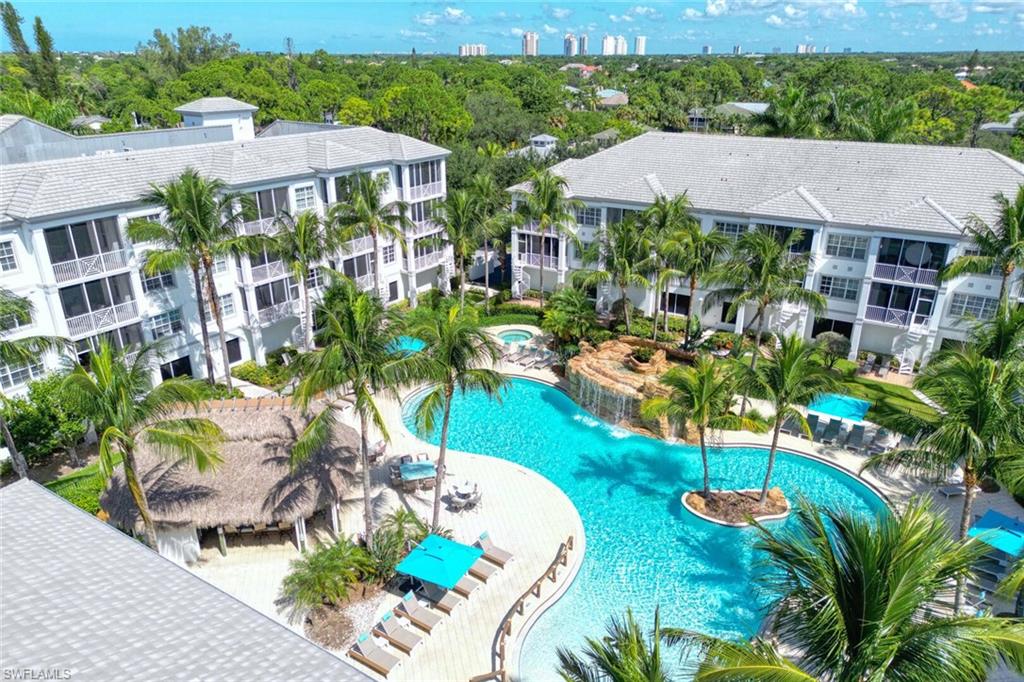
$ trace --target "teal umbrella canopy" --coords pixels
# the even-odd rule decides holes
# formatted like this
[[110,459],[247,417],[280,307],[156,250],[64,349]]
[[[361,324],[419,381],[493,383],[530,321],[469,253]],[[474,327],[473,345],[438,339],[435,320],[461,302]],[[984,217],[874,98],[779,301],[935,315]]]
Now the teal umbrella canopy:
[[459,543],[437,535],[430,534],[402,560],[396,568],[397,572],[449,589],[453,588],[463,578],[470,568],[483,554],[483,549]]

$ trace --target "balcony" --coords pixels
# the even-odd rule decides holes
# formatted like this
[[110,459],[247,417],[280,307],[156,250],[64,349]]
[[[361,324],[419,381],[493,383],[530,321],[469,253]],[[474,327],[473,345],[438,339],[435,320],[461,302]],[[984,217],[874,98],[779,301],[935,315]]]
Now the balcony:
[[912,324],[917,325],[927,325],[930,320],[930,315],[915,313],[913,311],[888,308],[878,306],[868,305],[866,308],[865,318],[866,320],[894,326],[907,327]]
[[73,338],[91,334],[135,320],[139,317],[135,300],[131,300],[108,308],[102,308],[86,314],[73,317],[66,320],[70,336]]
[[241,230],[243,234],[250,235],[254,235],[265,234],[269,235],[277,232],[277,220],[273,217],[269,217],[243,223]]
[[900,283],[936,286],[938,270],[881,263],[877,263],[874,268],[873,277],[877,279],[881,279]]
[[353,280],[358,288],[363,291],[369,291],[373,289],[374,285],[374,277],[373,273],[356,276]]
[[415,201],[430,197],[441,195],[444,190],[444,183],[441,181],[434,182],[412,187],[408,187],[404,189],[405,201]]
[[519,232],[525,232],[538,235],[543,234],[549,236],[556,236],[555,229],[550,225],[542,231],[536,221],[530,221],[518,227]]
[[373,241],[371,236],[364,236],[347,241],[341,245],[341,252],[346,255],[356,254],[373,250]]
[[444,251],[436,251],[431,253],[425,254],[414,258],[414,270],[419,271],[432,266],[436,265],[444,260]]
[[[540,254],[526,253],[525,254],[521,253],[519,256],[519,260],[521,264],[534,266],[540,266],[542,257]],[[556,269],[559,267],[558,256],[543,256],[543,265],[545,268]]]
[[65,282],[77,279],[99,275],[114,270],[122,269],[128,267],[129,257],[127,251],[123,250],[106,252],[74,260],[52,264],[54,275],[57,282]]
[[266,264],[252,267],[252,279],[253,283],[258,283],[262,282],[289,274],[283,262],[281,261],[275,261]]
[[414,226],[411,231],[412,236],[418,236],[435,232],[442,230],[442,226],[431,220],[424,220],[420,221],[414,221]]
[[256,326],[272,324],[287,318],[297,316],[299,311],[299,301],[294,299],[281,302],[260,310],[256,314],[252,316],[252,325]]

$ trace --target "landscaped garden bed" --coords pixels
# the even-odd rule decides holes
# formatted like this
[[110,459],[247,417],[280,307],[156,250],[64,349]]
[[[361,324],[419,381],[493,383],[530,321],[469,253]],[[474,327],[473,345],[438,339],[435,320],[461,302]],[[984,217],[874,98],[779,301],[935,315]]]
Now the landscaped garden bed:
[[682,498],[683,506],[689,511],[707,520],[720,524],[740,527],[750,525],[749,520],[766,521],[784,518],[789,514],[791,507],[783,492],[778,488],[773,488],[768,491],[768,495],[763,505],[760,502],[760,490],[714,490],[706,498],[701,491],[685,492]]

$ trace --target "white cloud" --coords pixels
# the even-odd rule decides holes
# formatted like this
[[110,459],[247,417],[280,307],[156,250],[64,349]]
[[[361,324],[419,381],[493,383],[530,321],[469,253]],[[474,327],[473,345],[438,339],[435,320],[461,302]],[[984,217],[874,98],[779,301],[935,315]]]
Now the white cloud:
[[423,31],[417,31],[406,29],[400,29],[399,34],[404,38],[420,40],[429,43],[433,43],[437,41],[431,33]]
[[781,27],[785,25],[785,21],[780,17],[778,15],[772,14],[765,19],[765,23],[771,26],[776,27]]
[[637,5],[628,10],[628,13],[639,16],[645,17],[649,19],[658,19],[662,17],[661,13],[654,8],[649,6]]
[[936,17],[947,20],[953,23],[963,23],[967,18],[967,9],[957,0],[953,0],[949,2],[935,2],[929,5],[929,8]]
[[1001,34],[1002,30],[991,26],[985,22],[981,22],[974,27],[973,31],[974,35],[983,36],[991,36]]
[[550,34],[555,34],[559,32],[557,28],[547,24],[543,24],[543,31],[547,34],[552,35]]
[[549,8],[546,8],[547,13],[555,19],[559,20],[563,20],[567,18],[572,14],[572,10],[568,8],[553,7]]
[[704,16],[703,12],[693,8],[687,8],[681,13],[681,18],[688,19],[692,20],[701,18]]
[[466,14],[464,9],[451,7],[446,7],[442,13],[427,11],[414,17],[414,21],[419,24],[427,26],[434,26],[441,22],[452,24],[467,24],[471,20],[470,16]]
[[707,0],[706,5],[706,14],[710,16],[719,16],[727,13],[729,9],[727,0]]
[[1020,7],[1021,4],[1019,0],[985,0],[977,4],[972,5],[973,11],[980,13],[1002,13]]
[[435,25],[440,20],[440,14],[428,11],[420,15],[414,16],[414,21],[419,24],[429,26]]
[[626,22],[632,22],[633,18],[627,14],[621,15],[608,15],[609,20],[613,23]]
[[807,12],[792,5],[793,4],[788,4],[784,6],[783,11],[787,17],[794,18],[800,18],[806,15]]

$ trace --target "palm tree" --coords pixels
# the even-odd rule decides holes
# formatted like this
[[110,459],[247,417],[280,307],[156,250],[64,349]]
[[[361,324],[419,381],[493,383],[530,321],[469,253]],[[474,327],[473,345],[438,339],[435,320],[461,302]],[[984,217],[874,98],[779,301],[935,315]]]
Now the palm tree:
[[62,390],[76,410],[90,420],[99,434],[99,473],[105,481],[111,477],[119,457],[123,467],[126,485],[135,503],[142,521],[146,544],[156,548],[155,528],[149,509],[146,492],[139,475],[136,454],[138,444],[145,443],[169,459],[187,462],[201,472],[213,469],[221,462],[219,451],[223,435],[219,426],[209,419],[182,414],[184,406],[197,410],[206,392],[199,381],[181,377],[166,380],[154,387],[152,383],[152,365],[159,356],[158,346],[147,344],[137,347],[137,356],[132,359],[103,340],[89,357],[88,368],[77,362],[62,384]]
[[484,276],[484,310],[487,315],[490,311],[490,257],[489,248],[502,249],[509,236],[515,216],[509,213],[504,194],[498,187],[491,174],[478,174],[471,179],[470,190],[475,197],[480,212],[478,218],[478,238],[483,248]]
[[753,117],[761,133],[767,136],[798,138],[814,138],[820,136],[820,103],[802,88],[788,85],[785,90],[772,99],[766,111]]
[[309,282],[314,270],[324,267],[320,264],[340,246],[335,235],[328,225],[322,221],[315,211],[305,211],[294,217],[286,213],[280,214],[276,219],[278,230],[271,238],[267,250],[277,254],[291,271],[293,279],[300,284],[302,291],[302,303],[303,346],[306,351],[312,350],[313,340],[313,311],[310,299]]
[[552,296],[548,306],[545,310],[541,325],[544,330],[550,332],[561,342],[574,342],[585,336],[592,330],[596,323],[596,315],[593,303],[588,298],[584,291],[572,286],[561,289]]
[[340,201],[330,208],[327,219],[332,229],[336,229],[341,243],[366,236],[371,236],[374,253],[374,294],[380,296],[381,253],[379,243],[382,238],[393,240],[405,253],[406,247],[404,231],[415,227],[407,215],[408,206],[404,201],[396,200],[385,203],[384,198],[389,188],[389,176],[384,173],[375,175],[365,172],[359,172],[349,177],[350,189],[348,201]]
[[853,139],[872,142],[895,143],[906,142],[911,139],[911,127],[914,122],[917,108],[915,102],[910,98],[894,101],[889,101],[881,97],[876,96],[866,100],[861,109],[861,116],[854,125]]
[[500,356],[500,351],[490,335],[480,326],[475,310],[453,305],[447,310],[443,309],[415,324],[409,332],[427,345],[416,355],[423,360],[417,368],[420,379],[430,382],[432,386],[417,407],[415,415],[418,427],[423,431],[432,432],[441,416],[441,428],[431,526],[439,526],[440,509],[451,408],[455,391],[481,390],[490,396],[496,396],[507,381],[500,373],[480,365],[495,362]]
[[[746,233],[738,240],[728,261],[706,277],[709,283],[725,285],[710,293],[705,302],[705,308],[718,301],[732,300],[728,315],[733,318],[741,307],[752,303],[757,309],[747,328],[757,322],[754,351],[749,365],[754,369],[761,354],[760,348],[769,309],[787,302],[805,304],[813,313],[823,313],[826,309],[826,300],[820,293],[806,289],[803,285],[810,259],[809,253],[793,253],[792,248],[802,239],[802,231],[794,229],[780,238],[772,228],[761,228]],[[741,414],[746,410],[744,401]]]
[[701,453],[703,472],[703,497],[710,498],[710,480],[707,453],[707,437],[710,431],[728,429],[740,429],[757,430],[758,426],[753,420],[737,416],[731,412],[736,386],[735,372],[729,367],[716,361],[709,355],[701,353],[692,366],[680,366],[672,369],[661,377],[660,382],[671,390],[669,395],[650,398],[641,405],[641,416],[648,421],[666,417],[684,437],[691,426],[697,431]]
[[1019,620],[982,615],[942,617],[949,582],[971,575],[974,564],[986,551],[978,540],[960,543],[953,539],[941,515],[933,513],[927,500],[915,500],[901,514],[887,513],[874,520],[845,510],[822,510],[803,500],[797,507],[794,530],[775,530],[758,524],[756,549],[764,553],[767,566],[759,582],[775,599],[772,639],[784,642],[788,651],[799,652],[799,658],[791,661],[769,641],[758,637],[750,642],[725,641],[701,633],[665,629],[665,642],[697,645],[705,655],[688,670],[698,682],[764,680],[861,682],[871,680],[946,680],[950,682],[974,682],[985,679],[989,670],[1001,660],[1017,671],[1024,671],[1024,627]]
[[[0,321],[11,323],[0,325],[0,362],[8,366],[19,366],[39,363],[42,355],[48,352],[63,350],[67,345],[67,341],[56,337],[34,336],[12,339],[8,338],[11,329],[18,324],[27,324],[31,322],[33,313],[33,305],[29,299],[18,296],[6,288],[0,287]],[[15,471],[19,478],[26,478],[28,474],[28,463],[15,444],[2,410],[0,410],[0,428]]]
[[669,672],[664,664],[661,652],[661,644],[665,637],[665,631],[661,630],[659,609],[655,609],[654,628],[648,637],[634,618],[631,609],[627,609],[625,621],[613,617],[606,627],[606,635],[601,638],[588,637],[582,653],[578,654],[561,647],[556,651],[559,661],[558,674],[565,682],[595,682],[602,679],[611,682],[666,682],[670,679]]
[[777,449],[780,431],[786,420],[793,419],[799,423],[803,431],[810,437],[811,433],[805,417],[797,408],[808,404],[822,394],[835,389],[838,384],[833,374],[817,361],[815,347],[796,335],[781,338],[779,347],[771,350],[761,363],[743,368],[740,382],[748,394],[768,401],[773,408],[772,437],[767,468],[760,496],[760,503],[764,505],[770,485]]
[[705,234],[698,221],[687,221],[682,232],[664,244],[664,248],[673,270],[679,273],[679,277],[687,280],[689,292],[689,304],[687,325],[684,331],[684,345],[689,345],[693,318],[700,313],[696,308],[696,290],[701,281],[710,278],[723,267],[722,262],[732,244],[730,238],[715,227]]
[[650,283],[642,272],[651,254],[651,240],[632,215],[622,220],[599,229],[594,240],[583,253],[583,264],[601,264],[598,269],[577,271],[578,286],[583,288],[596,287],[606,283],[613,283],[619,290],[624,313],[627,334],[631,333],[630,302],[628,296],[628,286],[648,287]]
[[994,227],[989,225],[976,215],[971,215],[964,230],[977,247],[977,253],[958,256],[939,272],[939,281],[947,281],[966,274],[982,274],[998,270],[1001,279],[1000,294],[1000,311],[1005,317],[1009,317],[1009,281],[1017,268],[1024,266],[1024,183],[1018,189],[1015,197],[1012,201],[1001,192],[993,197],[999,208],[999,217]]
[[348,539],[341,539],[329,545],[322,546],[311,552],[304,552],[302,556],[290,563],[290,571],[281,584],[281,594],[290,603],[294,615],[326,604],[335,605],[348,598],[351,588],[359,582],[370,569],[370,559],[365,551]]
[[434,221],[444,229],[443,241],[452,246],[455,260],[458,269],[460,286],[460,307],[465,304],[466,277],[465,268],[466,261],[474,254],[479,243],[479,220],[481,209],[475,195],[464,189],[458,189],[448,194],[444,201],[436,205],[433,212]]
[[483,145],[477,147],[476,150],[477,154],[488,159],[500,159],[505,157],[505,150],[498,142],[490,141]]
[[[937,405],[942,418],[929,427],[921,425],[919,441],[908,448],[899,448],[870,457],[864,467],[873,469],[903,466],[915,471],[946,476],[962,466],[965,492],[958,537],[964,540],[970,527],[976,487],[981,473],[994,470],[1002,461],[1024,459],[1024,415],[1015,401],[1020,391],[1020,366],[1016,363],[1003,364],[981,355],[975,347],[944,352],[930,362],[914,381],[915,387]],[[963,585],[958,585],[955,607],[959,610],[962,600]]]
[[523,195],[519,211],[523,218],[534,223],[533,229],[541,235],[539,271],[540,304],[543,309],[544,303],[545,242],[548,234],[558,238],[568,237],[575,242],[575,235],[569,227],[575,224],[576,211],[585,207],[581,201],[567,197],[568,184],[563,177],[555,175],[548,169],[536,169],[531,172],[529,179],[531,186],[530,192]]
[[[688,213],[689,203],[688,196],[684,193],[672,199],[660,194],[653,204],[643,212],[642,218],[643,226],[651,243],[651,253],[643,267],[654,279],[654,298],[655,302],[652,329],[652,340],[657,338],[658,312],[662,290],[667,291],[669,282],[678,276],[673,257],[679,237],[694,220]],[[667,296],[666,296],[664,317],[667,331],[668,321]]]
[[140,199],[143,203],[160,207],[164,215],[163,221],[133,221],[128,228],[129,238],[134,241],[155,243],[156,248],[146,253],[144,271],[150,275],[187,266],[192,271],[209,380],[212,385],[216,380],[203,299],[205,294],[206,302],[217,325],[226,385],[232,387],[229,356],[220,301],[214,277],[216,259],[229,253],[249,252],[264,244],[259,238],[238,234],[239,227],[252,213],[252,197],[226,191],[226,184],[221,180],[204,178],[195,169],[187,168],[178,179],[161,186],[154,185]]
[[990,319],[976,324],[971,330],[968,337],[968,344],[973,346],[981,355],[1002,362],[1016,362],[1024,360],[1024,305],[1009,306],[1008,315],[997,314]]
[[362,474],[364,530],[366,545],[372,549],[373,533],[369,454],[369,433],[371,423],[387,442],[390,438],[385,420],[378,407],[377,399],[394,393],[407,379],[413,357],[395,350],[400,326],[396,311],[385,307],[378,297],[359,290],[355,283],[346,278],[340,278],[328,290],[316,310],[321,329],[317,339],[318,348],[296,358],[293,368],[299,379],[293,398],[305,410],[315,401],[325,402],[326,407],[311,419],[291,452],[292,467],[299,465],[328,443],[345,403],[352,403],[360,424],[360,459]]

